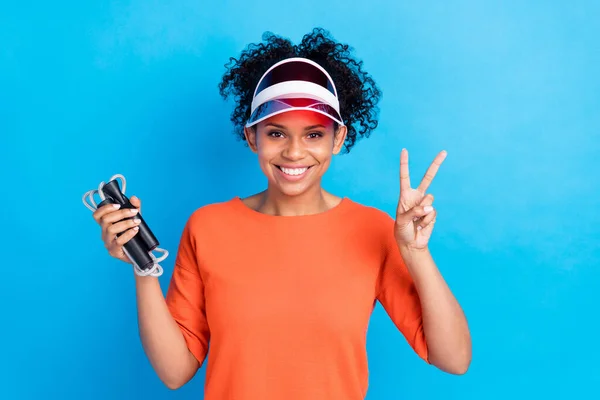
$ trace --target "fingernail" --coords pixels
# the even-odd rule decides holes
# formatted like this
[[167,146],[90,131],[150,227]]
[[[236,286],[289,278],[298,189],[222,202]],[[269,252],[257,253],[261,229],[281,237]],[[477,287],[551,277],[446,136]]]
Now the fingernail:
[[423,227],[419,225],[417,228],[417,230],[421,230],[422,228]]
[[134,223],[138,224],[142,221],[138,218],[136,218],[135,220],[134,218]]
[[133,229],[134,231],[138,231],[139,229],[138,225],[137,227],[136,225]]
[[134,209],[130,209],[130,213],[132,214],[136,214],[138,211],[138,209],[132,208]]
[[425,212],[428,213],[432,211],[433,209],[433,207],[431,206],[425,206],[424,209]]
[[116,209],[120,208],[120,204],[113,204],[113,207]]

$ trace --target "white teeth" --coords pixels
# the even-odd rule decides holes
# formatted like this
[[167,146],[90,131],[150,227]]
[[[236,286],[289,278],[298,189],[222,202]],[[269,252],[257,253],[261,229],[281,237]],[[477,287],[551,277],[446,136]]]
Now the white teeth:
[[281,169],[285,174],[294,176],[303,174],[308,168],[307,167],[301,168],[287,168],[281,167]]

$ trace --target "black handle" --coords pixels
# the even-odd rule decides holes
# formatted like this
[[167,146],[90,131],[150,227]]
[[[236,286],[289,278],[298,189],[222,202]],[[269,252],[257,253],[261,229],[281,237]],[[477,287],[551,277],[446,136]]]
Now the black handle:
[[[141,270],[147,270],[153,267],[154,262],[150,254],[159,244],[157,239],[152,232],[139,212],[137,215],[124,219],[132,219],[137,217],[141,220],[138,233],[130,240],[125,244],[124,248],[132,260]],[[117,181],[113,180],[105,184],[101,190],[106,198],[96,207],[100,207],[107,204],[120,204],[122,208],[134,209],[135,207],[131,204],[129,200],[121,191]]]

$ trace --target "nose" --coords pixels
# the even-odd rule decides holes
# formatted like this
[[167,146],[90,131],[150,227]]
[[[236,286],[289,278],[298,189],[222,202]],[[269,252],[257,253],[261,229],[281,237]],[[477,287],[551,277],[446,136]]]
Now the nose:
[[283,156],[288,159],[294,161],[303,159],[305,155],[305,150],[301,139],[292,137],[288,142],[286,146],[283,151]]

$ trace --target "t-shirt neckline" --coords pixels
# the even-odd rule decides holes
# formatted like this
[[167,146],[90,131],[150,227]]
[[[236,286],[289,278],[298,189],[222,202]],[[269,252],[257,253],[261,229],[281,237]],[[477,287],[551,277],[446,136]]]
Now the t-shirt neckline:
[[255,218],[261,218],[265,220],[295,221],[324,218],[328,218],[336,215],[343,211],[348,206],[351,201],[347,196],[343,196],[338,204],[328,210],[312,214],[289,216],[281,216],[262,213],[249,207],[245,204],[240,196],[235,196],[230,200],[236,207],[246,214]]

